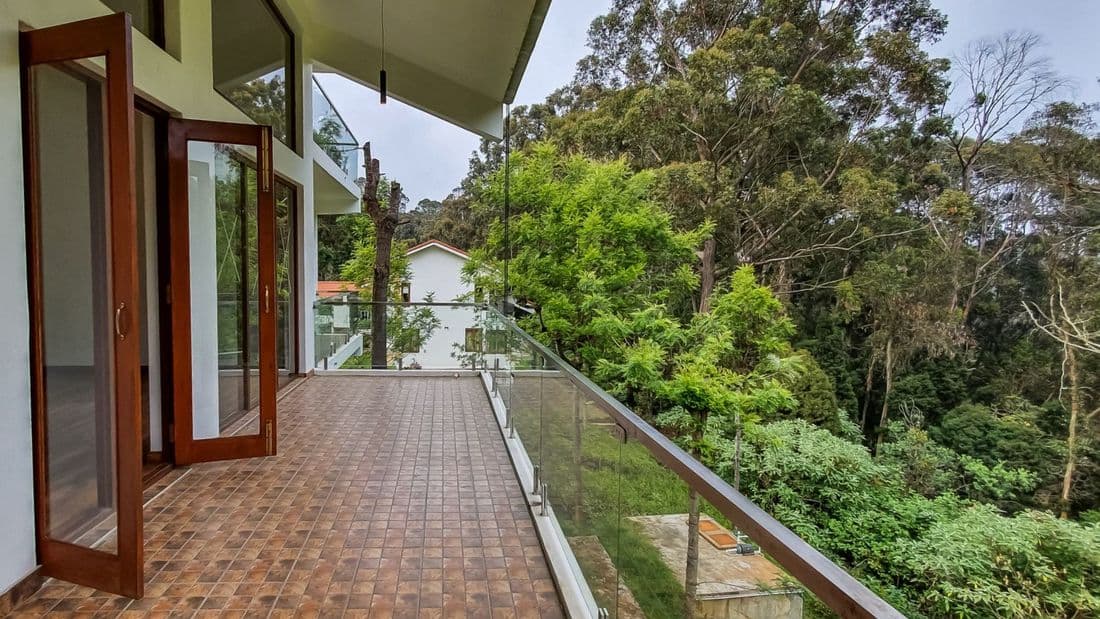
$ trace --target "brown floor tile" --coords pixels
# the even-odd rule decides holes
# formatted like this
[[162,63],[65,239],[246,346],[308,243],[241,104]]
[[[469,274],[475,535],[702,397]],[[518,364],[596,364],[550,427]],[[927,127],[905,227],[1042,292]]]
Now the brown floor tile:
[[54,612],[72,616],[197,617],[564,617],[519,484],[478,378],[403,377],[317,377],[309,379],[278,402],[279,456],[204,464],[172,471],[147,491],[146,519],[146,597],[137,602],[52,580],[14,611],[16,616],[42,616]]

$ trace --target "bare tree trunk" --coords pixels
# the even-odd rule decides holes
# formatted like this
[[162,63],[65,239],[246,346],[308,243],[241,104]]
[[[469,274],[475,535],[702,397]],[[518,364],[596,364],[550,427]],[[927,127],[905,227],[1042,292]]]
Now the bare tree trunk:
[[868,365],[865,381],[865,389],[861,415],[860,422],[860,429],[865,435],[868,431],[867,426],[867,421],[873,385],[874,371],[877,364],[876,357],[872,355]]
[[685,574],[684,601],[684,617],[691,619],[695,617],[696,611],[696,600],[698,584],[698,569],[700,504],[698,493],[692,489],[689,493],[689,499],[687,556]]
[[376,236],[375,259],[372,278],[371,357],[371,364],[373,369],[384,369],[388,367],[386,318],[387,318],[387,303],[389,295],[389,287],[392,234],[387,238],[383,238],[382,227],[375,223]]
[[714,291],[716,279],[716,242],[712,235],[704,241],[700,269],[701,283],[699,312],[704,314],[709,312],[710,302],[710,298]]
[[735,444],[733,474],[733,484],[736,491],[740,492],[740,467],[742,448],[742,430],[741,417],[738,411],[735,418]]
[[582,398],[578,389],[574,391],[574,422],[573,459],[574,481],[574,524],[579,526],[583,523],[584,515],[583,503],[584,489],[582,437],[583,433]]
[[[685,572],[684,603],[684,616],[688,619],[694,619],[696,611],[696,598],[698,586],[699,532],[699,496],[695,490],[689,488],[688,539]],[[711,297],[715,288],[716,272],[716,243],[713,237],[709,237],[704,242],[701,260],[701,284],[699,313],[709,313]],[[700,428],[694,434],[695,445],[701,444],[705,419],[700,421]],[[693,456],[699,456],[693,452]]]
[[888,417],[890,395],[892,390],[893,376],[893,360],[892,337],[887,340],[884,358],[884,367],[885,383],[882,407],[876,442],[876,454],[882,442]]
[[1076,465],[1077,431],[1078,420],[1080,415],[1080,394],[1078,370],[1075,349],[1070,345],[1064,342],[1063,347],[1065,367],[1065,375],[1069,383],[1070,416],[1067,439],[1067,459],[1063,477],[1060,504],[1060,518],[1068,519],[1071,500],[1071,494]]
[[371,366],[375,369],[384,369],[388,367],[386,322],[393,237],[397,227],[400,207],[401,188],[397,182],[391,183],[388,207],[383,208],[378,197],[378,191],[381,178],[379,161],[371,157],[370,143],[364,145],[365,158],[368,163],[363,199],[368,214],[374,223],[375,235],[375,256],[372,277],[371,293],[372,297],[371,328]]

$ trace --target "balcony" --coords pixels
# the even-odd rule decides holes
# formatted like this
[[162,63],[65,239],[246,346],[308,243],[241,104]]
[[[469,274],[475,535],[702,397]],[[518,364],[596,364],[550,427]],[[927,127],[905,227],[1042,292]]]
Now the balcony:
[[[802,617],[804,607],[821,602],[845,617],[901,617],[895,610],[521,330],[495,310],[480,305],[387,305],[387,370],[345,369],[370,365],[361,355],[286,388],[278,404],[280,453],[273,457],[196,465],[175,471],[149,493],[145,507],[146,597],[135,601],[52,580],[16,611],[34,614],[52,611],[161,612],[229,611],[233,614],[367,615],[374,616],[671,617],[683,615],[689,489],[703,497],[697,608],[710,617]],[[358,303],[328,301],[329,316],[349,314],[347,335],[370,345],[368,311]]]
[[313,127],[313,140],[320,148],[343,173],[346,182],[353,182],[361,175],[360,152],[360,144],[315,77],[312,83]]

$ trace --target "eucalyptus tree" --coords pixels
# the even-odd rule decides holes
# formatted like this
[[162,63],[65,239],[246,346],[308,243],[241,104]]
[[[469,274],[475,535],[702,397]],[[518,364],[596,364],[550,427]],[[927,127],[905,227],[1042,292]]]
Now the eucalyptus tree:
[[1068,517],[1074,497],[1074,485],[1078,481],[1082,444],[1094,439],[1100,415],[1100,397],[1096,396],[1100,355],[1100,295],[1095,284],[1100,277],[1100,136],[1092,119],[1094,107],[1057,102],[1035,116],[1018,139],[1031,147],[1028,161],[1043,188],[1042,209],[1037,218],[1046,282],[1045,297],[1024,302],[1024,308],[1035,327],[1059,347],[1061,354],[1061,379],[1057,392],[1068,412],[1066,436],[1066,457],[1060,496],[1061,516]]
[[735,0],[615,0],[609,13],[592,22],[588,39],[593,52],[579,63],[575,82],[560,95],[568,115],[553,131],[554,140],[596,155],[627,155],[634,166],[654,168],[665,177],[663,201],[674,210],[680,226],[694,229],[708,221],[715,226],[701,253],[699,303],[710,297],[720,265],[729,268],[744,263],[758,264],[773,284],[790,278],[795,262],[823,252],[835,252],[857,241],[831,231],[839,224],[851,233],[861,226],[833,201],[802,202],[800,193],[769,201],[762,194],[788,172],[809,191],[835,191],[842,171],[858,159],[860,141],[898,119],[917,124],[944,103],[946,61],[930,58],[921,46],[941,36],[946,19],[925,0],[851,2]]
[[1012,259],[1012,247],[1025,236],[1036,206],[1013,172],[1003,168],[1004,160],[994,152],[1002,147],[999,141],[1010,137],[1028,117],[1068,86],[1068,81],[1054,70],[1050,59],[1041,55],[1043,40],[1036,34],[1016,31],[973,41],[955,58],[953,76],[957,104],[945,112],[952,125],[946,141],[949,153],[945,168],[954,178],[954,185],[945,194],[927,202],[925,217],[943,251],[951,257],[951,307],[961,309],[964,320],[968,317],[980,294],[992,287],[1004,261]]

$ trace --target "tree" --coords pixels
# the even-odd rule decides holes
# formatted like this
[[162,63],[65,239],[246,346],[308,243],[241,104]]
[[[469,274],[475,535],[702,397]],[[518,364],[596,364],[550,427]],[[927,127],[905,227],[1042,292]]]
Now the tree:
[[839,173],[860,150],[853,145],[889,119],[913,119],[944,101],[943,61],[931,60],[920,45],[937,38],[944,28],[944,17],[922,0],[823,3],[811,2],[618,0],[608,14],[594,21],[588,36],[593,53],[581,61],[568,101],[571,115],[555,126],[554,139],[599,156],[627,154],[634,166],[657,168],[668,177],[666,198],[682,227],[695,228],[713,222],[713,237],[706,240],[700,258],[700,302],[709,297],[720,266],[731,269],[744,262],[759,265],[766,280],[783,290],[796,262],[817,254],[842,251],[861,240],[859,223],[823,208],[837,203],[819,199],[770,201],[762,194],[787,172],[794,175],[792,187],[806,182],[808,192],[834,189]]
[[919,354],[931,358],[951,354],[966,336],[958,315],[947,305],[941,277],[945,270],[941,255],[927,248],[905,245],[891,250],[880,258],[865,265],[852,277],[852,290],[869,315],[871,333],[868,339],[872,351],[867,375],[867,384],[860,426],[867,432],[869,392],[875,367],[881,366],[885,384],[877,428],[878,436],[877,443],[881,443],[888,421],[895,374]]
[[[511,262],[512,291],[518,300],[534,308],[536,316],[527,326],[574,366],[588,372],[617,345],[618,335],[605,317],[624,316],[655,303],[683,307],[698,281],[691,270],[699,233],[676,233],[669,216],[647,197],[653,176],[633,173],[622,161],[600,162],[563,154],[553,145],[541,144],[513,155],[511,184],[512,198],[517,205],[524,205],[512,223],[512,238],[515,254]],[[487,246],[473,251],[465,272],[485,291],[501,292],[500,259],[503,240],[499,226],[492,227]],[[494,201],[503,190],[503,174],[496,173],[487,187],[484,199]]]
[[1081,447],[1079,433],[1092,425],[1100,413],[1100,403],[1095,402],[1083,371],[1084,358],[1100,351],[1100,297],[1095,286],[1100,270],[1097,261],[1100,251],[1100,161],[1090,107],[1056,102],[1032,119],[1022,136],[1038,154],[1037,173],[1047,207],[1039,214],[1040,236],[1045,250],[1044,263],[1047,286],[1045,302],[1023,301],[1027,316],[1039,331],[1056,343],[1061,353],[1061,371],[1059,395],[1069,413],[1066,440],[1066,459],[1060,498],[1061,515],[1064,519],[1070,512]]
[[[1080,447],[1078,434],[1082,428],[1091,428],[1100,416],[1100,401],[1090,397],[1081,375],[1081,362],[1078,356],[1100,353],[1100,299],[1093,288],[1087,292],[1067,298],[1063,282],[1056,280],[1046,310],[1035,304],[1024,304],[1030,319],[1040,331],[1057,342],[1062,351],[1062,381],[1060,390],[1069,412],[1068,431],[1066,441],[1066,457],[1060,499],[1061,518],[1068,518]],[[1095,270],[1091,270],[1094,276],[1099,273]],[[1094,287],[1096,280],[1090,277]]]
[[[633,404],[702,463],[715,464],[715,432],[734,435],[737,442],[743,425],[798,405],[783,384],[797,369],[798,357],[793,354],[789,341],[794,332],[793,323],[785,316],[781,304],[767,288],[757,283],[751,267],[743,267],[732,275],[728,292],[715,294],[708,311],[695,313],[682,329],[659,308],[652,307],[623,318],[608,317],[622,336],[622,349],[601,363],[596,374],[616,393]],[[685,567],[685,609],[689,617],[694,614],[698,578],[699,495],[693,490],[689,490],[687,563]]]
[[1036,206],[1013,180],[1006,179],[995,157],[986,162],[990,150],[998,148],[995,141],[1065,86],[1068,81],[1053,70],[1049,59],[1037,55],[1042,42],[1037,35],[1025,32],[1010,32],[996,38],[986,38],[972,42],[956,60],[957,86],[966,97],[951,115],[953,129],[948,138],[954,171],[958,178],[957,189],[947,191],[932,202],[926,216],[935,238],[951,259],[951,309],[961,308],[963,321],[967,319],[980,293],[991,285],[1014,244],[1022,238]]
[[372,308],[371,325],[371,349],[372,369],[383,369],[388,368],[386,326],[387,309],[391,277],[391,258],[393,247],[393,238],[398,226],[401,222],[399,218],[402,201],[401,186],[396,181],[390,184],[389,199],[384,207],[379,197],[379,186],[381,178],[379,161],[371,157],[370,143],[366,143],[363,148],[365,160],[369,162],[363,196],[364,206],[374,225],[374,245],[375,253],[372,272],[371,287]]

